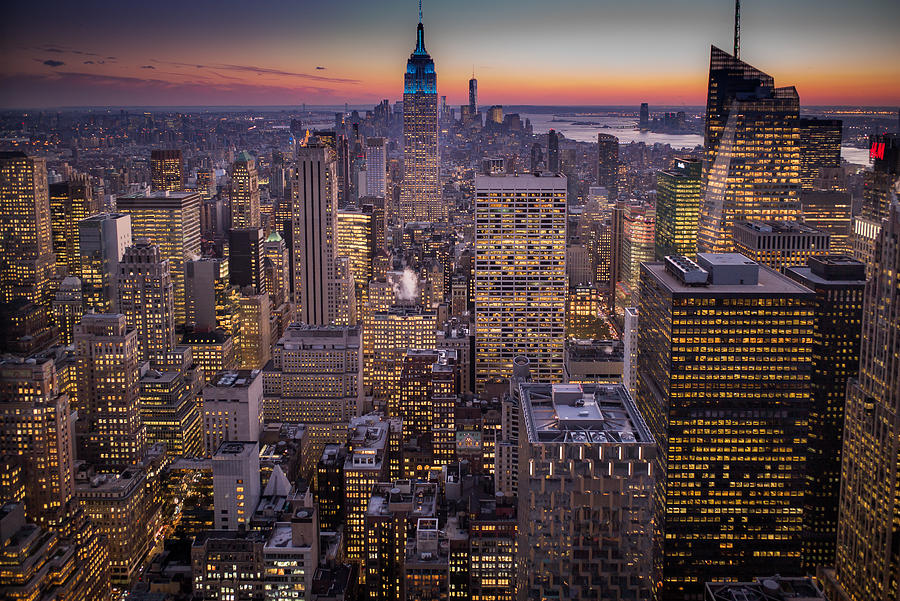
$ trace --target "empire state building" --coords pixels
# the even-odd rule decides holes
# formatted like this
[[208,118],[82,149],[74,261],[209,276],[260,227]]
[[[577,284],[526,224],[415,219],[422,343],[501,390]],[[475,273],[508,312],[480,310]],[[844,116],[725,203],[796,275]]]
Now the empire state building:
[[400,217],[403,222],[438,222],[447,220],[447,211],[442,201],[439,177],[438,123],[438,100],[434,62],[426,50],[424,40],[424,31],[420,11],[415,50],[410,55],[404,77],[403,116],[404,174],[400,199]]

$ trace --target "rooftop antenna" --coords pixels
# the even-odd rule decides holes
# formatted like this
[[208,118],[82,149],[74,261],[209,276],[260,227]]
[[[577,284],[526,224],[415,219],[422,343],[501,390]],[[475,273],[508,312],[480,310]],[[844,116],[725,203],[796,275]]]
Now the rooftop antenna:
[[421,23],[423,19],[422,10],[422,1],[420,0],[419,1],[418,5],[419,5],[418,11],[419,21]]
[[734,59],[740,59],[740,0],[735,0],[735,12],[734,35]]

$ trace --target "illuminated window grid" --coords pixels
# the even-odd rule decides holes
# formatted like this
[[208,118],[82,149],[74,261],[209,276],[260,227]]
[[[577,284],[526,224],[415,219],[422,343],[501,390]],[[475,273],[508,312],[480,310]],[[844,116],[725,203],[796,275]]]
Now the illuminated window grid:
[[[640,341],[642,351],[639,399],[649,426],[663,446],[659,468],[665,483],[665,505],[659,507],[665,515],[665,553],[658,565],[662,572],[655,577],[664,590],[677,590],[686,578],[719,574],[748,579],[750,571],[784,565],[783,572],[799,565],[810,386],[812,315],[811,299],[791,288],[789,292],[717,296],[713,293],[671,297],[652,277],[644,280],[650,294],[642,295]],[[667,395],[666,409],[649,401],[648,380]],[[657,353],[666,353],[670,360],[657,364]],[[734,573],[739,564],[744,572]]]
[[[557,189],[516,191],[476,190],[476,238],[475,297],[477,331],[476,346],[477,385],[481,387],[488,378],[511,376],[513,357],[523,354],[530,358],[535,380],[561,380],[565,331],[565,310],[567,290],[566,263],[566,193]],[[540,178],[535,178],[535,188],[540,187]]]

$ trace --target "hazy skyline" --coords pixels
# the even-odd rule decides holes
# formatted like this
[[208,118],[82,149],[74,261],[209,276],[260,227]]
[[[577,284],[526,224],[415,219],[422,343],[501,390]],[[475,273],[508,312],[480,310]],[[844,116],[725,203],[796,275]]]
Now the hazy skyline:
[[[55,2],[10,4],[1,31],[0,106],[29,108],[96,105],[231,105],[368,104],[402,97],[402,72],[415,40],[416,2],[409,0],[380,3],[351,1],[324,3],[277,1],[249,4],[230,0],[181,3],[163,0],[151,4],[107,1]],[[710,43],[732,50],[733,1],[724,0],[618,2],[590,0],[549,2],[499,0],[489,3],[461,0],[450,3],[424,2],[426,45],[436,64],[439,91],[452,106],[466,102],[466,83],[474,67],[479,83],[479,104],[532,104],[633,105],[638,103],[699,105],[705,102]],[[896,34],[900,4],[890,0],[861,0],[850,6],[839,0],[748,0],[742,6],[742,59],[774,76],[777,85],[796,85],[803,105],[848,104],[890,106],[900,104],[900,39]]]

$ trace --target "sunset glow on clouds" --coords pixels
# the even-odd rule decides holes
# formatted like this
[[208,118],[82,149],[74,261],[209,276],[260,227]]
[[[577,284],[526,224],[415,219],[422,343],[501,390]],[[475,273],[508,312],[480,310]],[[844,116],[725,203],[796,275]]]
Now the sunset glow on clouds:
[[[98,0],[83,2],[15,3],[3,25],[0,64],[0,105],[22,107],[105,105],[204,105],[367,104],[400,97],[403,67],[414,42],[416,3],[274,1],[253,3],[220,1],[130,3]],[[641,103],[698,105],[704,103],[710,43],[730,50],[733,4],[727,0],[617,2],[610,0],[567,0],[557,3],[520,0],[425,2],[426,44],[437,65],[439,91],[452,105],[464,102],[467,79],[475,67],[482,104],[631,104]],[[804,104],[900,105],[900,41],[895,28],[900,19],[900,3],[889,0],[861,0],[851,5],[839,0],[749,0],[743,4],[743,59],[774,76],[777,85],[796,85]]]

